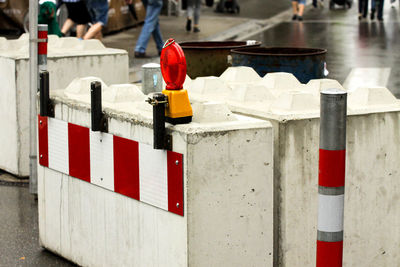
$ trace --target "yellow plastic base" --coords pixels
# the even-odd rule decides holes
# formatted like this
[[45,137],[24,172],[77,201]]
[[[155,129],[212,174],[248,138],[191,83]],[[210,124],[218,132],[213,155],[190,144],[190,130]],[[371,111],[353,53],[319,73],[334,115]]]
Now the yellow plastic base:
[[183,89],[179,90],[166,90],[166,89],[161,92],[168,97],[168,106],[166,110],[166,117],[173,119],[177,119],[185,117],[192,117],[193,115],[192,109],[190,103],[188,95],[187,90]]

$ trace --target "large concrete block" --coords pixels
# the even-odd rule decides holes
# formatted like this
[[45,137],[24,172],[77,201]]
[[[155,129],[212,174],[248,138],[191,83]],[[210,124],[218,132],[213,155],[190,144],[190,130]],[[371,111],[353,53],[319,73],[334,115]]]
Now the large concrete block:
[[[348,101],[346,179],[344,225],[344,266],[397,266],[400,261],[400,255],[397,251],[400,245],[400,207],[399,203],[400,169],[398,163],[400,159],[400,102],[385,88],[359,88],[348,93]],[[316,261],[317,216],[318,198],[319,106],[320,91],[331,87],[342,88],[337,81],[325,79],[311,81],[305,85],[290,81],[290,75],[275,74],[269,83],[264,81],[264,86],[259,90],[272,92],[276,97],[262,101],[242,102],[225,97],[225,101],[233,112],[268,120],[273,124],[274,132],[274,260],[276,266],[314,266]],[[190,99],[212,100],[215,95],[198,94],[199,91],[193,92],[189,89]],[[246,88],[252,82],[235,87]]]
[[[3,82],[0,86],[1,97],[0,102],[0,124],[3,125],[0,135],[0,147],[6,148],[0,154],[0,168],[18,176],[29,176],[29,170],[29,52],[29,36],[25,34],[15,40],[0,39],[0,77]],[[111,84],[128,82],[128,53],[123,50],[105,48],[101,42],[97,40],[80,41],[76,38],[59,38],[50,34],[48,46],[48,69],[50,73],[50,90],[65,88],[72,80],[78,77],[95,76],[100,77],[107,83]]]
[[[167,123],[167,132],[172,135],[174,152],[183,154],[183,217],[162,208],[162,198],[160,208],[145,203],[146,199],[135,200],[112,191],[112,183],[104,186],[97,180],[97,185],[75,178],[55,167],[39,167],[38,188],[40,241],[44,247],[82,266],[272,266],[273,159],[273,135],[271,123],[265,121],[234,114],[223,103],[193,103],[193,123],[173,126]],[[142,169],[140,164],[152,164],[154,157],[142,158],[141,147],[147,147],[147,153],[166,153],[153,150],[152,106],[143,101],[147,98],[137,88],[123,85],[104,87],[103,94],[103,106],[108,120],[109,134],[137,141],[139,145],[139,173],[153,171],[154,175],[140,181],[140,193],[143,185],[154,180],[155,173],[163,171],[163,166],[152,165],[147,169]],[[90,128],[90,116],[89,89],[86,84],[85,89],[73,90],[78,93],[73,98],[66,90],[52,91],[52,98],[55,104],[55,120],[62,124],[71,123]],[[129,101],[120,102],[124,94]],[[159,188],[160,183],[154,182],[154,188]],[[90,153],[91,165],[92,157],[96,157],[96,153]],[[63,157],[59,165],[69,159]],[[74,85],[87,82],[74,81]],[[49,151],[53,150],[49,142]]]

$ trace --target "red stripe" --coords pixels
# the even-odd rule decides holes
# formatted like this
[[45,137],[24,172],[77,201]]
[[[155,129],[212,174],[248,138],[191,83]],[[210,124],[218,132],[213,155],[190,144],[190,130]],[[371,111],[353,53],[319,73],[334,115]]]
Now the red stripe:
[[68,135],[69,157],[69,175],[74,177],[85,181],[90,182],[90,142],[89,129],[81,126],[69,123],[68,126]]
[[135,199],[140,201],[139,174],[139,146],[138,142],[130,140],[116,136],[114,136],[114,191],[116,192]]
[[167,156],[168,178],[168,211],[182,216],[184,215],[183,202],[183,158],[182,154],[177,153],[169,151],[167,151]]
[[38,134],[39,160],[39,164],[43,166],[48,167],[48,119],[49,118],[38,115]]
[[331,151],[329,150],[319,149],[319,185],[327,187],[340,187],[345,185],[345,157],[346,151],[344,150]]
[[[39,42],[38,45],[38,54],[41,55],[47,55],[47,41],[45,42]],[[48,37],[48,32],[46,31],[38,31],[38,39],[47,39]]]
[[343,241],[335,242],[326,242],[317,240],[317,262],[316,266],[319,267],[342,267]]

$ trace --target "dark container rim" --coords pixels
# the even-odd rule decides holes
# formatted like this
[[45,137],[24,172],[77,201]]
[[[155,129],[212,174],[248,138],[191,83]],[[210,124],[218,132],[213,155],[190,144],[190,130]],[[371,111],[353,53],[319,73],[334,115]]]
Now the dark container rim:
[[247,41],[186,41],[184,42],[180,42],[179,45],[184,49],[204,50],[221,49],[230,49],[245,48],[249,47],[260,46],[261,42],[257,41],[253,44],[247,44]]
[[[230,53],[237,54],[257,56],[276,56],[283,57],[308,56],[323,55],[327,53],[327,49],[316,48],[296,47],[251,47],[247,48],[232,49]],[[276,51],[281,52],[276,54]]]

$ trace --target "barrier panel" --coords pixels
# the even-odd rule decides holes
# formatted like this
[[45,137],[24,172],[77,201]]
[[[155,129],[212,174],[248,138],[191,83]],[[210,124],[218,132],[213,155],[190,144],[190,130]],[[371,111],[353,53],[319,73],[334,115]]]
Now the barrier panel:
[[[344,89],[337,81],[328,79],[312,80],[306,84],[301,84],[293,75],[285,73],[272,73],[260,78],[250,67],[231,67],[219,77],[202,77],[186,82],[191,101],[200,100],[205,101],[210,100],[226,102],[233,112],[267,120],[272,123],[274,132],[274,262],[279,266],[315,266],[316,255],[318,192],[319,105],[320,91],[331,88]],[[400,186],[399,148],[400,140],[400,102],[385,88],[359,88],[348,93],[347,126],[345,202],[344,211],[343,266],[396,266],[400,260],[400,256],[396,251],[400,244],[400,233],[399,228],[400,206],[398,202]]]
[[[0,104],[0,124],[8,126],[2,128],[0,136],[0,146],[2,150],[0,157],[0,168],[18,176],[29,176],[29,57],[28,52],[29,44],[28,35],[24,34],[18,40],[8,40],[0,37],[0,71],[2,80]],[[80,41],[76,38],[69,37],[65,38],[49,35],[48,40],[47,69],[50,73],[50,87],[59,89],[64,88],[76,77],[91,76],[101,77],[106,82],[111,84],[128,82],[128,53],[123,50],[105,48],[101,42],[97,40]]]
[[[38,181],[39,229],[41,244],[48,249],[80,265],[87,266],[272,266],[273,160],[273,131],[269,122],[231,113],[226,105],[215,103],[193,103],[193,123],[172,126],[167,124],[166,133],[172,137],[172,151],[153,149],[153,107],[145,102],[146,97],[135,85],[118,85],[108,86],[95,77],[76,79],[64,90],[51,90],[51,101],[54,106],[55,117],[39,117],[39,154]],[[95,88],[102,87],[102,110],[108,126],[107,130],[91,131],[91,104],[90,85],[94,81]]]

